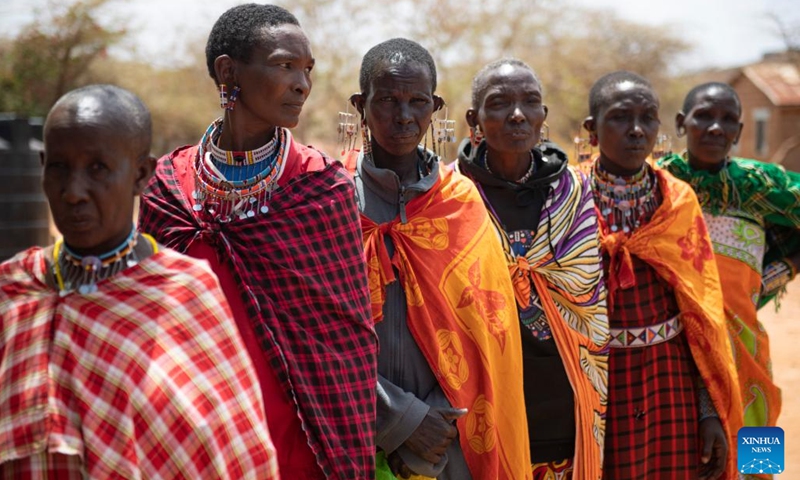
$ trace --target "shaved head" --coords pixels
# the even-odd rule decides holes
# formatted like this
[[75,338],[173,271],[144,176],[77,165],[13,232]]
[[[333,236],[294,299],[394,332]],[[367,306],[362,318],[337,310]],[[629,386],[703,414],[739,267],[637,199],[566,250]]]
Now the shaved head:
[[498,72],[518,68],[529,71],[533,76],[540,89],[543,89],[540,79],[528,64],[520,60],[512,58],[507,58],[492,62],[483,67],[474,77],[472,83],[472,108],[478,109],[483,101],[483,97],[494,79],[493,75]]
[[105,125],[113,127],[114,131],[127,140],[137,159],[149,155],[152,136],[151,115],[144,103],[133,93],[113,85],[91,85],[68,92],[61,97],[50,110],[44,125],[45,137],[50,129],[62,126],[90,126]]

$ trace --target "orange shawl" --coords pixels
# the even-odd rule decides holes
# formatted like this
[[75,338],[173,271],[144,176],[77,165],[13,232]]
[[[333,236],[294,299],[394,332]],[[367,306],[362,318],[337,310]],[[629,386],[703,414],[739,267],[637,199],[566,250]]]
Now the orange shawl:
[[731,347],[725,323],[722,294],[716,265],[710,240],[698,201],[691,187],[662,169],[654,168],[664,200],[649,222],[629,235],[610,232],[600,217],[602,247],[608,252],[611,259],[608,278],[609,299],[613,297],[614,289],[631,287],[635,281],[630,255],[635,255],[652,266],[673,288],[681,314],[681,319],[695,363],[709,392],[728,438],[728,464],[725,478],[737,478],[736,457],[737,434],[743,423],[743,411]]
[[[396,280],[392,267],[397,268],[408,306],[407,325],[453,407],[470,409],[468,414],[457,421],[460,443],[473,479],[531,479],[527,426],[522,386],[521,338],[512,285],[504,267],[503,253],[479,193],[470,181],[447,166],[440,165],[440,179],[429,192],[410,201],[406,207],[407,223],[402,224],[399,218],[380,225],[361,215],[373,313],[376,322],[381,319],[386,285]],[[389,258],[384,242],[384,235],[389,235],[395,247],[394,258]]]

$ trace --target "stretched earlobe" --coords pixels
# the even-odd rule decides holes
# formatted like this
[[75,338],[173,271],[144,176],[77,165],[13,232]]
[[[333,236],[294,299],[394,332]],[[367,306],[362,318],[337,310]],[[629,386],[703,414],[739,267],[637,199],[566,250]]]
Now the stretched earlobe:
[[434,112],[438,111],[444,107],[445,105],[443,98],[437,95],[433,95],[434,107]]
[[593,116],[589,116],[584,119],[584,120],[581,125],[586,130],[591,133],[594,133],[596,125],[595,124],[595,120]]
[[352,106],[356,108],[356,109],[363,118],[364,114],[364,97],[363,93],[353,93],[349,98],[349,102]]
[[465,115],[465,119],[469,127],[474,128],[478,126],[477,117],[477,112],[475,109],[471,108],[466,111]]

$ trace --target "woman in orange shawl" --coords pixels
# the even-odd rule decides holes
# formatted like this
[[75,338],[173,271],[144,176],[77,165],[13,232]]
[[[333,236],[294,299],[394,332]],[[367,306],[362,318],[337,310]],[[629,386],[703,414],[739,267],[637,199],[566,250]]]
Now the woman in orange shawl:
[[356,160],[355,181],[363,227],[373,313],[380,342],[376,445],[381,449],[378,460],[379,474],[392,475],[380,467],[384,455],[393,473],[405,478],[416,473],[442,480],[531,479],[522,384],[521,342],[512,286],[505,265],[501,246],[479,194],[470,180],[439,162],[438,156],[418,144],[431,127],[432,114],[442,106],[443,100],[435,95],[436,69],[430,54],[419,44],[405,39],[391,39],[370,49],[361,63],[360,92],[350,98],[362,117],[363,147]]
[[593,145],[599,145],[600,156],[590,165],[595,202],[598,208],[608,290],[610,334],[609,387],[604,478],[619,480],[630,479],[719,478],[736,479],[735,455],[728,454],[742,421],[741,401],[722,309],[722,296],[711,244],[696,196],[689,186],[645,161],[653,148],[659,128],[658,99],[649,83],[638,75],[625,71],[611,73],[598,80],[591,89],[589,102],[590,114],[584,123]]

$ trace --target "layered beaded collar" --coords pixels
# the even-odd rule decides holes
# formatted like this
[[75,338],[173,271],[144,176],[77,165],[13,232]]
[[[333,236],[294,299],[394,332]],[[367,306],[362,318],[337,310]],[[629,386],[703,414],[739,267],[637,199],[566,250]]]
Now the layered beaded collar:
[[[129,235],[120,245],[110,251],[100,255],[89,255],[83,256],[76,253],[67,246],[61,238],[56,242],[53,252],[54,259],[53,272],[60,295],[64,296],[75,291],[83,295],[94,293],[97,289],[97,283],[115,275],[125,269],[136,265],[139,261],[136,251],[139,234],[137,229],[133,226]],[[152,244],[154,253],[157,249],[155,242],[150,236],[144,236]]]
[[224,223],[254,217],[258,214],[268,214],[271,196],[285,167],[291,136],[286,129],[276,127],[273,139],[260,148],[250,151],[225,151],[218,147],[218,141],[223,129],[222,118],[211,124],[201,140],[194,166],[196,184],[192,197],[194,211],[210,220]]
[[645,163],[640,171],[631,176],[619,176],[611,174],[601,167],[599,160],[594,162],[592,176],[592,185],[596,203],[610,231],[617,232],[630,233],[642,225],[658,207],[657,184],[654,173],[649,165]]

